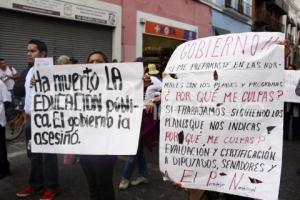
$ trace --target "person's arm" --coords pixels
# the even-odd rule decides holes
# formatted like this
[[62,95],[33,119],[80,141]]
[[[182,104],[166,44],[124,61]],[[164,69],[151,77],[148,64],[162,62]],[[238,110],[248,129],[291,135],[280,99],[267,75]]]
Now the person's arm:
[[19,79],[20,75],[19,74],[15,74],[9,77],[9,78],[13,80],[15,80]]
[[296,87],[295,92],[297,96],[300,96],[300,79],[299,79]]

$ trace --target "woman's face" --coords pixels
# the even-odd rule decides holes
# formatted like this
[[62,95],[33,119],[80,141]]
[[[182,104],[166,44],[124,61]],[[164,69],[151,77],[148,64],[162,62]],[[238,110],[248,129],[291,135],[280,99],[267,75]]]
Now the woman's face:
[[89,58],[88,63],[92,64],[101,63],[105,63],[105,61],[102,55],[98,53],[94,53],[96,54],[92,54]]

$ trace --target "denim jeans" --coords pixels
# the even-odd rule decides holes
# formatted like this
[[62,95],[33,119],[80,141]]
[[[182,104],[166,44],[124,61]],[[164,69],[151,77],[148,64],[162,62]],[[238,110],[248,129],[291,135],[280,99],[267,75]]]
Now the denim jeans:
[[123,178],[129,180],[134,170],[136,162],[138,165],[138,170],[139,176],[147,177],[148,176],[148,172],[146,160],[144,156],[143,147],[143,146],[142,142],[139,142],[138,150],[136,155],[130,155],[127,161],[126,162],[123,172]]

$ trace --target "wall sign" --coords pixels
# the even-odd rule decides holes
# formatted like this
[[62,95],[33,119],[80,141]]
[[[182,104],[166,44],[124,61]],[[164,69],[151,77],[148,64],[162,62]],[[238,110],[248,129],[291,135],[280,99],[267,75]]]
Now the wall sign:
[[177,39],[184,40],[191,40],[196,39],[197,33],[194,31],[186,30],[170,26],[153,22],[147,21],[145,25],[145,33],[155,35],[164,37]]
[[34,13],[45,15],[69,19],[91,23],[112,26],[116,26],[117,22],[117,15],[115,12],[88,6],[78,4],[67,1],[55,0],[12,0],[3,4],[7,8],[25,12]]

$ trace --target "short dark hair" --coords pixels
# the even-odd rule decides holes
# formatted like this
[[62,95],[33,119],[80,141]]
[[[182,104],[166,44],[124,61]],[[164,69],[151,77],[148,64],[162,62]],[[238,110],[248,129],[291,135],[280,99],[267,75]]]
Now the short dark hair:
[[5,61],[5,59],[4,58],[0,58],[0,61]]
[[103,58],[106,63],[108,63],[108,59],[106,55],[101,51],[93,51],[88,54],[86,62],[88,63],[91,56],[95,54],[98,54],[102,55]]
[[46,44],[42,41],[41,40],[33,39],[29,41],[28,44],[34,44],[36,45],[38,50],[41,52],[45,52],[45,57],[47,57],[48,51]]
[[145,68],[148,64],[148,62],[142,57],[137,57],[135,60],[135,62],[142,62]]

